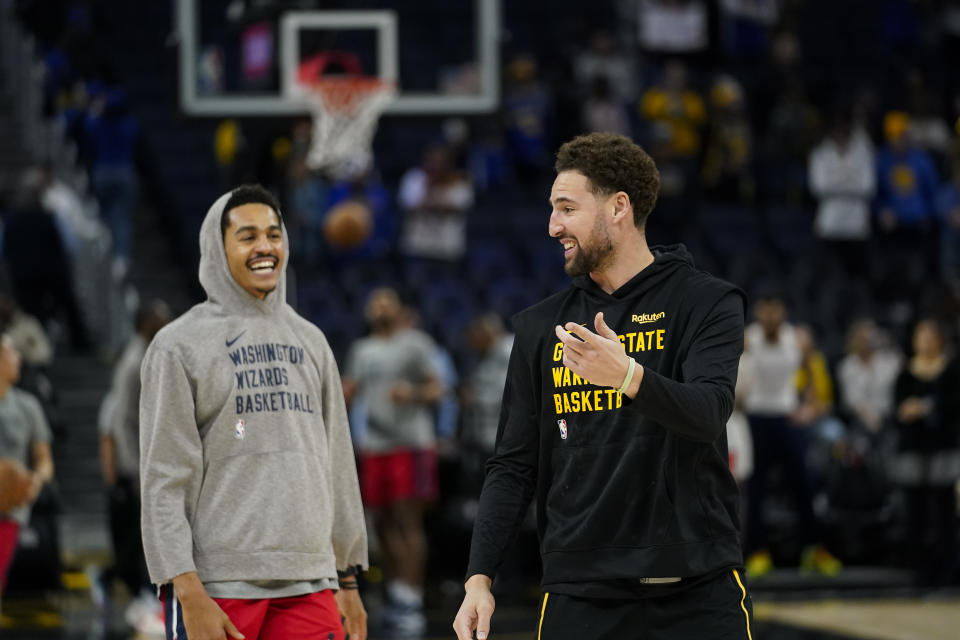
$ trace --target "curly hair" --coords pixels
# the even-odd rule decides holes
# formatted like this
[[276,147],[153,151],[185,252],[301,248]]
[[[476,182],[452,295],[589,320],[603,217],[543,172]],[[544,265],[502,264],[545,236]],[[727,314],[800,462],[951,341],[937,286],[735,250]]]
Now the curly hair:
[[555,169],[558,173],[571,170],[578,171],[587,178],[590,190],[596,195],[608,196],[619,191],[626,193],[633,207],[635,226],[643,228],[650,213],[655,205],[659,189],[659,173],[653,160],[641,147],[625,136],[608,133],[592,133],[574,138],[561,146],[557,154]]

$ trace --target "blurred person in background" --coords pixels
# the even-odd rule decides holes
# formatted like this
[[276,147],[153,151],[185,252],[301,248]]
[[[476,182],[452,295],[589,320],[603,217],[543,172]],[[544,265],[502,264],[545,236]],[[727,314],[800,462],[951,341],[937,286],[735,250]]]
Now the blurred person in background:
[[721,75],[715,79],[709,94],[710,112],[704,147],[704,157],[701,175],[705,193],[711,201],[741,203],[753,201],[755,194],[755,181],[753,173],[753,138],[747,112],[746,98],[742,87],[736,79],[729,75]]
[[467,336],[470,347],[478,358],[461,391],[463,410],[463,425],[460,436],[464,470],[471,496],[478,495],[483,482],[485,463],[494,450],[504,388],[514,336],[506,331],[499,315],[491,312],[477,316],[468,327]]
[[915,288],[936,271],[937,248],[934,242],[936,217],[935,201],[941,183],[935,165],[928,153],[912,144],[909,137],[910,118],[905,112],[891,111],[884,116],[883,127],[886,144],[879,152],[876,159],[877,184],[876,213],[880,233],[879,246],[886,270],[881,283],[894,296],[909,297],[915,292]]
[[139,191],[139,184],[135,162],[136,151],[139,135],[139,124],[130,112],[127,95],[123,89],[113,88],[106,92],[89,115],[85,124],[85,135],[90,153],[92,189],[100,204],[101,213],[112,234],[115,275],[124,275],[128,266],[132,249],[133,227],[133,217]]
[[809,155],[808,170],[810,191],[818,203],[813,229],[825,250],[827,259],[843,268],[848,277],[859,277],[870,274],[868,244],[871,234],[871,204],[876,188],[876,174],[873,147],[866,132],[854,125],[852,109],[844,105],[835,112],[829,133]]
[[398,199],[404,214],[400,243],[401,251],[410,256],[452,261],[461,260],[466,249],[467,214],[474,201],[474,190],[469,175],[455,167],[448,146],[436,144],[426,149],[421,165],[410,169],[403,175],[399,188]]
[[124,617],[134,629],[142,632],[163,631],[159,600],[151,589],[146,567],[141,536],[140,517],[141,504],[139,474],[140,457],[139,434],[140,369],[147,347],[158,331],[170,321],[171,313],[164,301],[154,300],[142,304],[136,315],[135,333],[128,342],[114,368],[110,389],[101,404],[99,419],[101,468],[108,499],[109,527],[114,555],[113,565],[100,576],[95,586],[95,598],[104,604],[114,577],[119,578],[126,588],[131,600]]
[[631,137],[631,127],[627,110],[625,105],[612,90],[607,77],[599,75],[594,77],[589,86],[588,96],[584,105],[582,119],[587,132],[605,132],[616,133]]
[[821,535],[820,526],[813,511],[813,494],[806,462],[809,434],[804,425],[793,424],[792,420],[800,408],[795,380],[796,372],[803,362],[803,355],[794,327],[786,321],[787,311],[783,296],[778,292],[770,290],[757,295],[754,310],[755,321],[745,329],[745,353],[749,356],[753,371],[753,380],[745,402],[754,449],[754,473],[750,480],[746,541],[748,556],[746,563],[747,576],[758,578],[770,572],[773,567],[764,515],[771,471],[778,464],[785,470],[782,476],[797,517],[796,536],[802,548],[800,564],[802,570],[815,570],[827,575],[835,575],[841,568],[840,562],[820,545]]
[[938,195],[937,202],[937,210],[940,226],[939,230],[940,238],[940,275],[952,288],[956,295],[960,296],[960,153],[953,161],[951,180],[944,183]]
[[29,520],[31,507],[44,485],[53,479],[54,467],[50,444],[52,436],[42,408],[34,396],[14,386],[19,379],[21,359],[9,336],[1,335],[0,340],[0,459],[12,460],[17,464],[5,463],[9,471],[11,464],[17,472],[11,475],[22,480],[21,467],[29,471],[29,486],[24,493],[22,484],[6,494],[6,509],[0,512],[0,594],[5,589],[7,574],[15,553],[20,530]]
[[892,478],[904,489],[906,501],[907,549],[920,586],[945,586],[955,581],[957,565],[957,505],[955,486],[960,477],[960,368],[955,358],[948,354],[945,332],[936,321],[928,318],[917,323],[912,336],[912,355],[898,376],[894,387],[895,425],[898,436],[897,454],[892,467]]
[[397,291],[383,286],[370,293],[364,314],[370,328],[370,335],[355,342],[349,352],[343,378],[344,394],[353,418],[362,416],[365,432],[356,444],[359,451],[361,491],[364,503],[371,511],[383,556],[387,583],[388,606],[384,613],[384,623],[395,633],[421,635],[427,626],[423,611],[423,600],[427,550],[424,523],[425,510],[437,497],[437,459],[434,410],[444,391],[437,365],[433,340],[423,332],[406,326],[404,308]]
[[76,298],[68,254],[53,214],[43,205],[40,185],[26,175],[12,213],[6,217],[2,238],[2,253],[17,302],[26,313],[36,318],[49,331],[53,321],[64,315],[69,331],[69,339],[73,347],[84,350],[90,344],[87,330]]
[[535,185],[548,170],[550,159],[548,145],[551,138],[550,129],[550,115],[552,108],[552,98],[547,84],[541,79],[538,61],[530,54],[521,54],[512,59],[507,65],[505,71],[505,84],[502,110],[505,123],[505,136],[509,155],[518,183]]
[[878,433],[891,414],[894,383],[900,370],[901,357],[885,343],[884,337],[873,320],[862,319],[853,323],[848,331],[845,355],[837,367],[837,381],[840,389],[841,409],[848,417],[847,422],[852,428],[874,434]]

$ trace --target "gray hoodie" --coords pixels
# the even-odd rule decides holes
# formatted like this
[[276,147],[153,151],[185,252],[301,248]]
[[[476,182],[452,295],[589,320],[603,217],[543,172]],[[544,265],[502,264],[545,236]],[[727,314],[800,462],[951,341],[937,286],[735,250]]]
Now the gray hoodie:
[[199,279],[209,298],[161,330],[150,344],[141,369],[141,481],[143,496],[142,525],[144,548],[151,581],[160,585],[183,573],[197,571],[202,582],[319,581],[336,578],[336,569],[368,565],[367,542],[356,470],[338,368],[323,333],[285,303],[285,262],[277,289],[260,301],[240,287],[229,272],[219,222],[230,193],[216,200],[201,225]]

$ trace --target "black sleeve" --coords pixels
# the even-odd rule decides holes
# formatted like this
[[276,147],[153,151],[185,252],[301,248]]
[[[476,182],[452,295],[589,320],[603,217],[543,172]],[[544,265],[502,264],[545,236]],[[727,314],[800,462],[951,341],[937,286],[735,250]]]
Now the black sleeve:
[[732,290],[721,298],[707,316],[694,337],[682,366],[683,382],[676,381],[646,368],[637,394],[630,404],[634,409],[680,435],[696,441],[711,442],[718,438],[724,430],[734,405],[734,390],[744,339],[744,305],[742,295]]
[[539,449],[539,402],[534,375],[534,362],[522,354],[522,341],[518,336],[512,349],[503,396],[495,452],[488,462],[472,538],[467,577],[478,574],[494,577],[517,533],[535,492]]

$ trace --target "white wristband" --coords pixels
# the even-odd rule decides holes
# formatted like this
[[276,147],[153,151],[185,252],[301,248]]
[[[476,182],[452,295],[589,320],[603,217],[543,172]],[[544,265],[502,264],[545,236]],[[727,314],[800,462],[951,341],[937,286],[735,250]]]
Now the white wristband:
[[621,386],[617,389],[617,393],[623,395],[628,388],[631,382],[634,375],[637,364],[635,360],[631,357],[629,361],[628,369],[624,380]]

